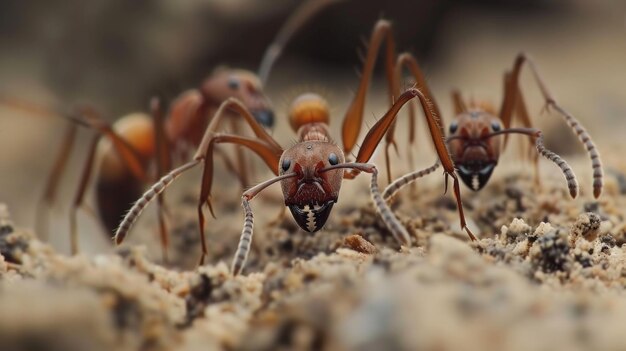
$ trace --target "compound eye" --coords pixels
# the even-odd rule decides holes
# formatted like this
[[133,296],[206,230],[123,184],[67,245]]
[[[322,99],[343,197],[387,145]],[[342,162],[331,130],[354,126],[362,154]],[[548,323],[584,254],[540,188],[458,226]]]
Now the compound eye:
[[328,160],[331,165],[337,165],[339,162],[338,156],[334,153],[330,153]]
[[494,132],[497,132],[501,130],[502,128],[502,127],[499,121],[492,121],[491,123],[491,127]]
[[458,123],[455,121],[454,121],[450,124],[449,129],[449,133],[451,134],[455,134],[458,128]]
[[285,172],[290,168],[291,164],[291,160],[289,159],[284,159],[281,166],[283,171]]
[[231,77],[228,81],[228,87],[232,90],[238,90],[240,86],[240,83],[238,79],[237,78]]

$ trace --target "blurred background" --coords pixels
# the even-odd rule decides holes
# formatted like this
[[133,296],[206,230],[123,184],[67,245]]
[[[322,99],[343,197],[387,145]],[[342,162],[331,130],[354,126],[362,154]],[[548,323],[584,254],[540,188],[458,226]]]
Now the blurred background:
[[[511,68],[516,54],[522,50],[532,55],[551,90],[564,107],[582,120],[599,146],[608,167],[620,159],[618,149],[622,147],[626,112],[626,2],[622,0],[482,0],[446,0],[386,1],[345,0],[322,11],[292,39],[274,68],[266,88],[277,112],[276,138],[285,146],[293,139],[283,114],[289,99],[306,90],[314,90],[327,96],[333,107],[333,134],[338,137],[341,118],[359,81],[354,68],[361,68],[357,52],[377,19],[385,18],[393,21],[398,50],[411,52],[418,57],[446,119],[451,119],[450,89],[459,87],[467,97],[490,101],[497,107],[501,103],[503,72]],[[153,0],[38,1],[2,0],[0,9],[0,93],[20,98],[61,111],[69,111],[75,104],[89,102],[111,121],[129,112],[146,110],[148,99],[156,94],[169,100],[185,89],[196,87],[216,66],[225,65],[256,70],[263,52],[287,17],[301,2],[292,0],[187,0],[175,1]],[[62,120],[42,118],[0,108],[0,201],[8,204],[14,219],[20,226],[33,227],[34,213],[66,125]],[[527,70],[523,79],[523,88],[535,123],[548,132],[549,146],[564,154],[582,153],[582,148],[573,145],[571,134],[557,117],[538,114],[543,104],[538,91]],[[90,133],[81,136],[61,186],[59,200],[54,209],[53,229],[67,232],[67,211],[76,188]],[[369,97],[366,114],[370,124],[386,110],[385,84],[379,70]],[[64,251],[68,248],[65,235],[55,236],[53,244]],[[424,153],[418,162],[426,164],[434,160],[434,154]],[[97,226],[91,218],[81,218],[80,226]]]

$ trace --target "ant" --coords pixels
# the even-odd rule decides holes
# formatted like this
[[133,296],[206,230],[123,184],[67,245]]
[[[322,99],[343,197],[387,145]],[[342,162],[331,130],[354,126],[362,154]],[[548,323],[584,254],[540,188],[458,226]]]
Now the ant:
[[[203,131],[223,101],[235,98],[243,104],[262,128],[272,129],[274,122],[274,114],[269,100],[263,90],[273,65],[291,37],[315,14],[337,0],[310,1],[303,3],[287,20],[265,52],[257,74],[247,70],[222,68],[217,69],[205,79],[199,88],[186,91],[179,95],[171,105],[166,119],[158,98],[150,102],[150,113],[134,113],[121,117],[110,127],[92,107],[83,106],[67,116],[17,99],[0,96],[0,102],[7,107],[38,115],[68,118],[70,123],[46,185],[42,203],[50,207],[56,196],[56,190],[74,143],[80,125],[98,131],[91,143],[70,214],[70,248],[72,255],[78,252],[78,239],[76,225],[76,212],[80,208],[96,162],[96,200],[98,215],[107,232],[113,232],[128,206],[141,195],[145,185],[161,177],[166,171],[171,169],[172,157],[178,154],[183,158],[189,146],[197,147],[201,141]],[[226,155],[218,150],[231,173],[237,174],[243,187],[248,183],[246,167],[241,150],[236,150],[237,165],[233,164]],[[164,261],[167,261],[168,238],[162,211],[163,199],[159,197],[159,214],[160,237]],[[236,118],[229,113],[230,126],[237,134],[239,127]],[[156,174],[149,175],[152,164],[156,164]]]
[[[552,109],[562,116],[586,149],[592,164],[593,176],[593,193],[595,198],[601,196],[603,172],[599,153],[589,134],[578,120],[560,106],[549,91],[537,70],[533,60],[526,53],[521,53],[516,57],[512,71],[505,72],[504,81],[504,96],[499,113],[487,105],[473,102],[467,105],[459,92],[455,90],[452,94],[456,118],[449,126],[450,136],[445,139],[458,173],[465,184],[474,191],[479,191],[486,185],[498,162],[501,153],[507,144],[509,134],[519,134],[528,136],[535,145],[537,152],[534,158],[535,170],[535,183],[539,185],[538,166],[540,154],[558,166],[565,177],[571,198],[576,198],[579,186],[575,175],[565,160],[555,153],[545,148],[542,131],[533,127],[519,85],[519,76],[524,62],[530,68],[545,102],[545,109]],[[409,173],[390,184],[383,192],[383,198],[388,199],[406,185],[434,171],[439,167],[438,163],[423,170]],[[522,124],[523,128],[512,128],[511,124],[514,116],[518,117]],[[425,93],[435,105],[434,100],[426,88]],[[425,84],[422,76],[420,83]],[[499,137],[503,135],[504,141]]]
[[[442,137],[427,99],[418,89],[412,88],[400,95],[388,111],[367,133],[354,162],[347,162],[344,154],[340,147],[330,139],[328,126],[330,115],[328,103],[317,94],[307,93],[299,96],[292,103],[289,110],[289,123],[298,136],[298,143],[287,149],[282,148],[253,117],[244,104],[232,98],[223,103],[213,118],[192,161],[172,171],[163,177],[138,199],[121,222],[115,234],[115,243],[121,244],[140,214],[152,200],[160,194],[180,175],[204,162],[202,186],[197,207],[202,248],[200,264],[204,264],[207,253],[204,235],[204,222],[203,206],[206,204],[215,219],[210,199],[213,177],[213,153],[217,144],[228,143],[246,147],[260,157],[276,176],[249,189],[243,193],[242,198],[245,220],[238,247],[232,265],[232,274],[239,274],[245,265],[253,234],[253,213],[249,202],[264,189],[280,181],[285,203],[297,224],[307,232],[318,232],[325,224],[338,197],[343,179],[352,179],[362,172],[371,174],[370,188],[376,209],[394,237],[402,245],[410,245],[411,240],[407,231],[395,217],[381,196],[377,182],[378,171],[375,165],[367,163],[403,105],[415,97],[419,99],[432,133],[432,138],[437,147],[438,155],[446,165],[452,162],[445,148]],[[256,138],[218,132],[218,123],[227,111],[237,112],[252,129]]]
[[[446,189],[448,176],[453,176],[455,193],[461,224],[472,241],[476,237],[467,229],[460,198],[460,191],[455,171],[459,174],[464,183],[474,191],[482,189],[490,178],[509,134],[520,134],[529,136],[534,143],[538,153],[556,164],[565,176],[571,197],[576,198],[578,191],[578,184],[575,176],[569,165],[558,155],[546,149],[543,143],[543,134],[540,130],[533,128],[519,86],[519,76],[524,62],[530,67],[546,103],[545,108],[553,108],[563,117],[585,147],[592,161],[594,197],[599,197],[602,189],[602,168],[599,153],[590,136],[578,121],[558,104],[547,88],[533,62],[528,56],[522,53],[516,58],[512,72],[505,73],[505,93],[499,115],[486,105],[472,104],[468,107],[463,100],[460,93],[456,91],[452,93],[456,117],[449,127],[450,136],[445,140],[453,162],[443,163],[445,159],[441,158],[433,166],[406,174],[392,182],[389,152],[391,146],[398,150],[394,137],[395,121],[390,127],[385,136],[385,160],[389,184],[381,196],[387,201],[403,187],[443,166],[446,177]],[[359,133],[359,128],[345,129],[347,125],[360,125],[363,115],[366,94],[380,46],[385,42],[385,72],[391,103],[400,90],[400,79],[404,69],[408,70],[416,81],[417,86],[423,93],[431,108],[441,135],[445,137],[444,124],[440,110],[427,84],[418,62],[411,54],[406,52],[396,56],[391,23],[385,20],[378,20],[371,34],[361,80],[356,94],[350,105],[344,120],[344,152],[349,153],[355,144]],[[415,139],[415,118],[413,109],[409,109],[409,144],[412,145]],[[510,128],[514,113],[521,121],[525,128]],[[538,155],[534,158],[536,180],[538,184]],[[433,126],[429,124],[430,132],[433,136]],[[500,135],[504,135],[504,141],[500,140]]]
[[[456,118],[450,123],[448,136],[446,141],[456,168],[465,185],[474,191],[479,191],[486,185],[497,164],[501,153],[506,146],[509,134],[520,134],[530,137],[537,151],[534,157],[535,171],[535,183],[540,184],[538,169],[540,155],[551,161],[559,167],[565,178],[570,196],[575,199],[578,194],[578,181],[570,166],[557,154],[545,148],[541,130],[533,128],[519,84],[519,76],[524,62],[530,68],[545,102],[544,110],[553,109],[561,115],[586,149],[590,159],[593,172],[593,195],[597,199],[602,192],[602,164],[599,153],[589,134],[580,122],[558,104],[543,81],[532,59],[526,53],[520,53],[516,58],[512,70],[504,74],[504,97],[498,114],[490,105],[473,102],[466,104],[459,91],[453,91],[452,96]],[[383,192],[383,198],[389,199],[404,186],[436,170],[440,166],[436,162],[433,166],[404,175],[389,185]],[[412,73],[420,84],[425,84],[423,76],[416,60],[407,53],[402,56],[410,65]],[[520,118],[523,128],[511,128],[514,115]],[[425,93],[436,107],[435,101],[428,90],[424,89]],[[504,135],[504,141],[497,136]]]

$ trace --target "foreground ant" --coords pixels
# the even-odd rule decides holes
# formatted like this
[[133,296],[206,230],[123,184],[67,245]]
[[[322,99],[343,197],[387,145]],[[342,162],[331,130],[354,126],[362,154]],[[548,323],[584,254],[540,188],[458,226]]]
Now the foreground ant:
[[[239,274],[244,267],[250,247],[253,231],[253,215],[249,201],[267,187],[277,182],[281,183],[285,204],[300,227],[307,232],[319,231],[326,222],[333,206],[337,201],[342,179],[352,179],[361,172],[371,173],[371,191],[377,211],[397,241],[402,245],[410,245],[410,237],[407,231],[398,221],[380,195],[377,182],[377,169],[375,165],[367,163],[383,136],[389,128],[401,107],[413,98],[418,97],[430,128],[433,141],[437,146],[438,155],[444,164],[452,164],[427,98],[419,90],[409,89],[398,97],[387,113],[370,129],[364,140],[354,163],[346,163],[344,153],[330,138],[328,128],[330,116],[328,105],[324,99],[313,93],[301,95],[293,101],[289,111],[289,121],[299,140],[297,144],[285,150],[256,122],[244,105],[235,99],[230,99],[224,102],[212,120],[192,161],[172,171],[151,187],[131,208],[120,224],[115,236],[116,244],[122,243],[132,226],[148,203],[167,188],[182,173],[204,162],[201,191],[198,205],[199,227],[202,243],[201,265],[207,253],[204,235],[204,217],[202,209],[206,203],[213,214],[210,198],[213,176],[213,152],[216,144],[229,143],[243,146],[255,152],[277,176],[242,193],[242,200],[245,216],[244,226],[232,267],[233,274]],[[227,110],[236,111],[254,131],[256,139],[238,135],[218,133],[216,127]]]
[[[560,156],[545,148],[541,131],[533,127],[519,86],[519,76],[524,62],[529,66],[544,98],[547,109],[554,109],[564,118],[586,149],[592,162],[593,176],[593,192],[595,199],[601,195],[603,173],[600,157],[596,147],[588,133],[576,119],[559,105],[550,93],[540,76],[532,60],[524,53],[517,55],[512,72],[505,73],[505,92],[499,115],[486,105],[473,103],[467,106],[457,90],[452,93],[456,118],[449,126],[450,135],[446,140],[460,177],[468,187],[475,191],[482,189],[488,181],[499,159],[501,152],[507,144],[506,137],[510,134],[519,134],[529,136],[534,143],[538,153],[554,163],[560,168],[566,180],[571,198],[575,198],[578,193],[578,184],[575,175],[568,164]],[[426,169],[410,173],[398,179],[388,186],[383,193],[383,198],[388,199],[401,188],[438,168],[438,163]],[[524,128],[511,128],[514,111]],[[539,183],[538,172],[538,156],[535,156],[535,181]],[[425,89],[425,94],[435,103]],[[504,141],[498,136],[505,135]]]
[[[197,147],[202,139],[203,132],[209,123],[209,117],[214,115],[223,101],[234,98],[241,102],[263,128],[273,128],[274,115],[268,99],[263,92],[263,87],[275,62],[283,48],[295,32],[319,11],[337,0],[306,1],[289,17],[264,55],[257,74],[246,70],[220,68],[206,78],[199,88],[185,91],[172,103],[166,119],[158,100],[151,101],[151,115],[144,113],[133,113],[119,119],[111,126],[104,122],[94,109],[82,106],[68,117],[23,101],[7,97],[0,97],[0,103],[8,107],[31,113],[47,116],[63,116],[71,122],[64,137],[62,146],[46,185],[42,203],[49,207],[54,201],[58,184],[73,146],[79,124],[98,131],[91,144],[70,213],[70,245],[72,254],[78,253],[78,241],[76,225],[76,212],[81,206],[95,163],[99,163],[95,176],[97,209],[99,217],[109,233],[114,231],[129,205],[140,196],[146,185],[161,177],[166,171],[171,169],[172,157],[178,153],[183,158],[189,146]],[[242,185],[247,184],[247,171],[240,150],[236,150],[236,166],[222,153],[227,168],[239,176]],[[159,196],[159,213],[160,237],[164,260],[167,261],[168,238],[161,208],[163,199]],[[232,129],[238,134],[239,126],[237,119],[228,111],[228,118]],[[156,175],[148,175],[155,159]],[[103,135],[107,140],[100,140]]]

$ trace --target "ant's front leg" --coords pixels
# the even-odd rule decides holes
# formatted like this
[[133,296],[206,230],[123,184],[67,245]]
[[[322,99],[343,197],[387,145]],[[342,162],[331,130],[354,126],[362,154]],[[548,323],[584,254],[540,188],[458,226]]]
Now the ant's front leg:
[[[345,115],[342,127],[342,138],[344,146],[344,153],[348,155],[356,144],[363,122],[363,115],[367,93],[379,50],[384,41],[386,42],[385,59],[385,69],[388,86],[390,104],[394,104],[394,99],[399,93],[399,85],[397,82],[398,78],[395,69],[395,41],[394,41],[390,22],[385,20],[379,20],[375,25],[371,35],[360,81],[356,94],[349,107]],[[389,145],[396,145],[392,135],[389,140],[385,150],[387,170],[389,182],[391,181],[390,166],[388,151]]]
[[398,112],[402,106],[413,98],[418,97],[424,113],[431,136],[433,142],[440,161],[443,167],[447,185],[448,176],[452,177],[454,182],[454,192],[456,199],[462,228],[466,231],[471,240],[476,240],[476,238],[467,226],[464,215],[458,179],[455,173],[454,164],[444,141],[441,128],[435,116],[431,105],[425,95],[418,89],[412,88],[403,93],[392,107],[369,131],[364,140],[357,156],[356,162],[367,162],[371,157],[374,151],[391,124],[395,119]]

